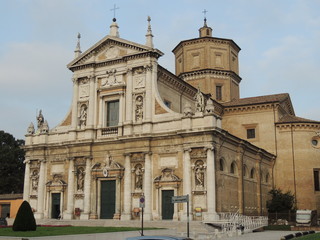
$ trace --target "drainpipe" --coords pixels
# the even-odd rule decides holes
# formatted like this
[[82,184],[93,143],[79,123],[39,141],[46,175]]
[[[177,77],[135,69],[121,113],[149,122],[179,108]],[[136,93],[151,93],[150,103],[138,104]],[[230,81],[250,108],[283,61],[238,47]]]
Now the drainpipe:
[[293,137],[293,133],[292,122],[291,124],[291,136],[292,152],[292,157],[293,167],[293,171],[294,187],[294,193],[295,203],[297,207],[297,197],[296,184],[295,163],[294,148],[293,142],[294,143]]

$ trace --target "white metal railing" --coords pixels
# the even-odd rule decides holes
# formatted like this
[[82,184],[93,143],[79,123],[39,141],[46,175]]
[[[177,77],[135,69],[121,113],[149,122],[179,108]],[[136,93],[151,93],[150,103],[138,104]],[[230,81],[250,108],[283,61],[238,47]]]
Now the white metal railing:
[[246,216],[241,214],[237,211],[236,213],[220,213],[220,220],[222,224],[222,231],[227,233],[230,232],[234,232],[241,229],[245,232],[250,232],[254,230],[268,225],[268,217],[264,216]]

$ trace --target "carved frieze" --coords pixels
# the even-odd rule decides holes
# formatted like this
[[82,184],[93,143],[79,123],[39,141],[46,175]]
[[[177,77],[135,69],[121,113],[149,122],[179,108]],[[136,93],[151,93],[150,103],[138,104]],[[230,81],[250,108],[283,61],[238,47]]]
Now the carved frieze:
[[190,154],[191,159],[202,159],[207,157],[207,154],[204,148],[193,148]]

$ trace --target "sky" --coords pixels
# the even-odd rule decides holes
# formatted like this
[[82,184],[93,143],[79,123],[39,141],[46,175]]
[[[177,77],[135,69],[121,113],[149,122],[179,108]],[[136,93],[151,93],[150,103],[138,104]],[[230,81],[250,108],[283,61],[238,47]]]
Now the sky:
[[233,39],[241,48],[239,60],[241,82],[240,87],[240,97],[250,97],[280,93],[289,93],[297,116],[320,121],[320,46],[320,0],[170,0],[112,0],[0,0],[0,129],[11,134],[18,139],[23,139],[31,122],[36,123],[37,112],[41,110],[51,129],[61,122],[71,107],[72,91],[72,72],[65,66],[73,60],[78,31],[81,35],[81,51],[85,51],[108,34],[114,13],[111,9],[116,5],[117,9],[116,14],[120,37],[144,45],[147,28],[147,16],[151,17],[154,46],[165,54],[158,60],[161,65],[174,73],[174,57],[172,50],[181,41],[198,37],[198,29],[203,26],[204,8],[206,12],[207,23],[213,30],[213,37]]

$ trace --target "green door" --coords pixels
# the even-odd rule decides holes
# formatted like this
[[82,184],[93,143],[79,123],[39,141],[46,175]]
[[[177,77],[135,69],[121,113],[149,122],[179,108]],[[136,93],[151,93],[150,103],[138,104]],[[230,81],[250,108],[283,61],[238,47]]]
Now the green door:
[[173,219],[174,209],[174,205],[172,202],[172,198],[174,195],[174,190],[162,190],[162,219]]
[[113,219],[114,214],[115,212],[116,192],[116,181],[114,180],[110,180],[112,181],[101,181],[101,207],[100,218],[103,219]]
[[56,219],[60,218],[60,204],[61,194],[59,193],[52,193],[52,197],[51,214],[51,218],[55,218]]

